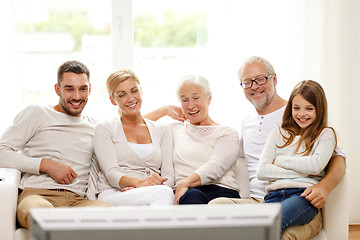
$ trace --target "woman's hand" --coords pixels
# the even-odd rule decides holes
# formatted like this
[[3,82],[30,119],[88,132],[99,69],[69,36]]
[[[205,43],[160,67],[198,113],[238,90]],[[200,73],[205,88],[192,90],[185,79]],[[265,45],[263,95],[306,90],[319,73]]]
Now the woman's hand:
[[186,118],[183,112],[182,108],[172,105],[165,105],[148,113],[143,116],[146,118],[155,121],[165,116],[168,116],[173,119],[183,122],[187,119]]
[[177,120],[183,122],[187,119],[186,118],[183,111],[180,107],[172,105],[166,105],[168,106],[164,106],[167,117],[168,116],[175,120]]
[[122,188],[121,191],[121,192],[125,192],[136,188],[134,187],[124,187],[126,188]]
[[163,185],[167,180],[167,178],[164,178],[158,175],[159,174],[152,173],[151,175],[139,182],[139,186],[135,186],[137,187],[146,186]]
[[179,199],[187,192],[189,188],[185,182],[183,181],[181,182],[180,182],[176,189],[175,194],[175,205],[179,205]]

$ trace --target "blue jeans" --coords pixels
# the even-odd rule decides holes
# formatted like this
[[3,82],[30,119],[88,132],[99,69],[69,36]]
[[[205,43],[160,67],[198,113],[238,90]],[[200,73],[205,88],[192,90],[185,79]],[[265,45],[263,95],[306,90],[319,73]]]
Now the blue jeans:
[[193,188],[190,188],[179,200],[179,204],[208,204],[208,202],[216,198],[221,197],[236,198],[240,198],[240,197],[239,193],[235,190],[222,187],[215,185],[204,185],[202,186],[197,187]]
[[284,188],[268,192],[264,198],[265,203],[281,203],[282,217],[281,231],[291,226],[304,225],[308,223],[315,218],[319,210],[303,197],[300,196],[306,188]]

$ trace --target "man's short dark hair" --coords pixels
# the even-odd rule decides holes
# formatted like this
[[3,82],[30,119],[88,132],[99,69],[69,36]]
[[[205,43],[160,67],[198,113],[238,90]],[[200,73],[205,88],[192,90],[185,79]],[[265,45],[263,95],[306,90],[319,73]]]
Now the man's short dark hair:
[[87,76],[89,82],[90,80],[90,74],[89,70],[86,65],[78,61],[72,60],[73,61],[68,61],[62,64],[58,69],[57,78],[57,82],[59,86],[60,84],[63,79],[63,77],[64,73],[69,72],[71,72],[77,74],[81,74],[85,73]]

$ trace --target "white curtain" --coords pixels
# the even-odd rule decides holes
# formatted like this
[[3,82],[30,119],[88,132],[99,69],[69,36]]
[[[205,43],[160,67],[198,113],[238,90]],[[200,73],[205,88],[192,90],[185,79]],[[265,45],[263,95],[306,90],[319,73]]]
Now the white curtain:
[[11,124],[13,115],[19,110],[18,108],[20,100],[19,91],[20,93],[17,78],[16,64],[15,47],[16,46],[15,39],[15,29],[13,5],[13,0],[7,0],[5,1],[0,1],[0,27],[1,31],[0,52],[0,67],[1,71],[0,80],[0,110],[1,112],[0,129],[1,134],[5,128]]
[[360,161],[358,161],[360,154],[359,142],[360,128],[359,122],[360,114],[360,100],[359,96],[360,80],[359,72],[360,62],[360,2],[356,0],[335,0],[329,1],[323,0],[323,7],[324,14],[323,19],[324,23],[322,41],[322,64],[321,69],[324,81],[327,91],[330,113],[330,119],[334,124],[339,135],[341,147],[346,151],[347,157],[347,174],[349,178],[349,220],[350,224],[360,224],[360,208],[359,204],[360,196],[360,189],[357,184],[360,182],[360,176],[358,171],[360,168]]

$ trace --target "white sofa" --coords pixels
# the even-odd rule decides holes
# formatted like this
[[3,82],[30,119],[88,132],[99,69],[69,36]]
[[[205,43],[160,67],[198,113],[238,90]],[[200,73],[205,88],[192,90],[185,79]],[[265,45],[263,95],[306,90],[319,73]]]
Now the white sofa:
[[[349,219],[348,191],[347,175],[345,175],[343,179],[333,191],[329,194],[327,202],[325,206],[322,210],[323,216],[323,229],[315,236],[310,240],[347,240],[349,235],[348,231]],[[238,179],[237,179],[240,184],[241,194],[240,192],[241,198],[245,198],[249,197],[249,185],[247,181],[248,177],[245,159],[240,159],[237,166],[238,172]]]
[[[0,191],[1,195],[0,202],[0,226],[1,240],[24,240],[29,238],[29,234],[28,230],[22,228],[16,229],[16,215],[15,215],[17,203],[18,190],[18,186],[20,178],[20,171],[13,169],[0,169],[0,178],[3,178],[0,182]],[[344,240],[348,239],[348,200],[347,177],[345,176],[341,183],[330,193],[327,203],[323,210],[323,230],[311,240]],[[243,158],[239,162],[237,167],[238,171],[238,180],[240,184],[242,198],[249,196],[249,187],[246,166]]]

